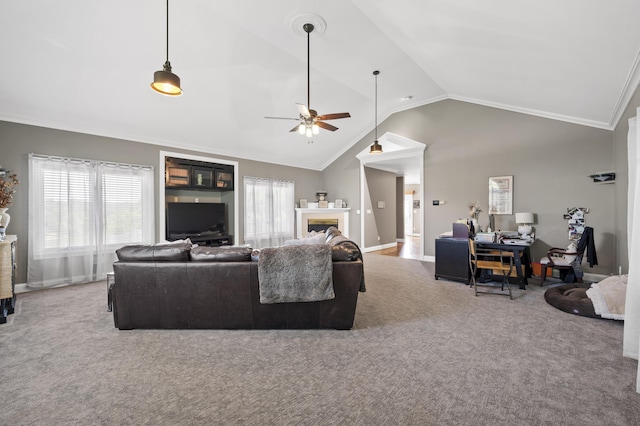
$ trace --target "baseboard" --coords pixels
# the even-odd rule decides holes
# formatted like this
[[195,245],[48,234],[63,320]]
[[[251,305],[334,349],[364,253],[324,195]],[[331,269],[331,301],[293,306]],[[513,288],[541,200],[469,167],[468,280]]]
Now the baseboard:
[[34,289],[29,288],[26,283],[22,283],[18,284],[15,284],[14,290],[16,294],[25,293],[32,291],[34,291]]
[[435,262],[435,256],[429,256],[425,255],[424,257],[423,255],[423,261],[430,262]]
[[394,243],[389,243],[387,244],[369,247],[360,250],[363,252],[370,252],[375,251],[392,248],[397,247],[397,242],[392,242]]

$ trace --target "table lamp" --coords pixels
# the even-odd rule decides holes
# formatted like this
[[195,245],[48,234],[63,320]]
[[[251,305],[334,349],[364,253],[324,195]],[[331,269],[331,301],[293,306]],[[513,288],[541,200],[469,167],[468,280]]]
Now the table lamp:
[[521,236],[521,238],[526,239],[530,239],[533,230],[531,224],[534,223],[534,213],[530,212],[515,213],[515,220],[516,224],[519,224],[518,228],[518,232]]

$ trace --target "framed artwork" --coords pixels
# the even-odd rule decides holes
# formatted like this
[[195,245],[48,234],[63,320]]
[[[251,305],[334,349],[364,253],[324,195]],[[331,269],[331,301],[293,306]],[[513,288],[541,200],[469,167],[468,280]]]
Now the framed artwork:
[[496,177],[489,177],[489,204],[488,215],[513,214],[513,176],[498,176]]
[[299,204],[300,208],[308,208],[308,204],[307,199],[300,199]]
[[343,200],[341,199],[336,199],[334,205],[335,208],[342,208],[343,206]]

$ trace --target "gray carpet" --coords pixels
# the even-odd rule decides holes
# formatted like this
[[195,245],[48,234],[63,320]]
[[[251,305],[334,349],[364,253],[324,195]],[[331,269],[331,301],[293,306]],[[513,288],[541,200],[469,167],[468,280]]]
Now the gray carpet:
[[640,396],[634,392],[637,362],[622,357],[623,323],[573,316],[551,307],[543,299],[544,290],[533,284],[524,292],[516,289],[516,299],[485,295],[475,297],[471,289],[461,283],[433,279],[433,264],[373,254],[365,254],[367,293],[360,293],[354,330],[348,331],[321,330],[296,331],[146,330],[120,331],[114,328],[111,315],[106,310],[105,282],[20,294],[16,312],[0,329],[0,424],[24,425],[101,424],[160,425],[169,424],[288,425],[640,425]]

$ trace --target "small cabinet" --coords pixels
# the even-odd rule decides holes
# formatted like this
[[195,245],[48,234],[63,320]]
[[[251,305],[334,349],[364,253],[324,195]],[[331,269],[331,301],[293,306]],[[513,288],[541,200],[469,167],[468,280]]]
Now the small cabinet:
[[189,166],[167,164],[166,169],[166,187],[179,187],[188,188],[191,182],[190,177],[190,170]]
[[192,181],[191,187],[196,188],[209,189],[213,188],[213,172],[211,169],[207,169],[200,167],[192,166]]
[[215,188],[219,190],[224,190],[226,191],[233,190],[233,172],[229,170],[215,170]]
[[435,279],[443,278],[451,280],[463,281],[465,284],[469,284],[470,280],[469,255],[469,239],[443,238],[439,238],[435,240]]
[[165,187],[168,188],[200,190],[233,191],[234,187],[234,170],[233,166],[222,164],[175,158],[167,157],[165,168]]

